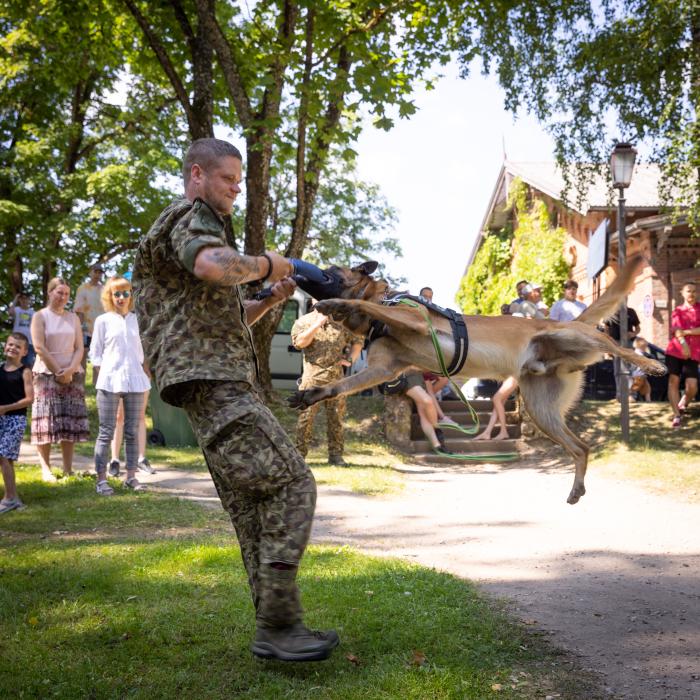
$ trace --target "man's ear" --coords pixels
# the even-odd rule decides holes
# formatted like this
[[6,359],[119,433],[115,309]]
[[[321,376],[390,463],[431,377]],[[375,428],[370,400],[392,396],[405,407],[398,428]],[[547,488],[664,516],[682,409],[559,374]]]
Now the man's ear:
[[194,181],[195,183],[199,182],[203,173],[202,167],[197,163],[193,163],[191,167],[190,176],[190,181]]
[[378,266],[378,262],[374,261],[367,261],[362,263],[351,268],[351,272],[352,271],[362,272],[364,274],[369,275],[373,274],[376,270]]

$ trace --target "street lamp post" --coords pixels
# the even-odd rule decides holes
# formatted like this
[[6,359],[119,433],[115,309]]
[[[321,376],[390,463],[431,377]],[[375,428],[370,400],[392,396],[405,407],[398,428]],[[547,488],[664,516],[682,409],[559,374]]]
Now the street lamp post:
[[[618,246],[619,270],[626,264],[626,231],[625,208],[625,189],[630,185],[637,153],[630,143],[617,143],[614,148],[610,160],[610,166],[613,182],[613,186],[617,188],[619,193],[618,206]],[[629,370],[627,364],[616,357],[615,360],[618,377],[618,385],[621,408],[620,418],[622,441],[628,445],[630,440],[629,405]],[[627,302],[625,297],[620,308],[619,319],[620,344],[624,347],[629,347]]]

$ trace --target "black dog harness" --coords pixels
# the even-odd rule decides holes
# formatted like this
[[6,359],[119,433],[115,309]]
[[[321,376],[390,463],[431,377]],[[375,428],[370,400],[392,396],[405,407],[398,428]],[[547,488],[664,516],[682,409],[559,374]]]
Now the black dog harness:
[[[383,305],[391,306],[396,305],[405,299],[419,304],[431,311],[447,319],[450,323],[455,347],[455,351],[451,361],[447,368],[447,376],[453,376],[460,372],[467,358],[469,341],[467,329],[462,314],[452,309],[444,308],[427,301],[421,297],[414,296],[404,292],[399,292],[382,300]],[[388,326],[381,321],[373,320],[366,338],[365,348],[369,346],[374,340],[389,334]]]

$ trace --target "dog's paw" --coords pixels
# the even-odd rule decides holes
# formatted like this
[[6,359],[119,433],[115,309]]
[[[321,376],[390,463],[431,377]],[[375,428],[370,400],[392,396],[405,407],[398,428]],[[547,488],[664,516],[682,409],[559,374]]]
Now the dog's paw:
[[303,410],[309,407],[310,404],[306,404],[306,396],[307,392],[303,391],[296,391],[287,398],[287,402],[290,407],[294,409]]
[[334,299],[328,300],[319,301],[313,308],[323,314],[330,317],[336,321],[341,321],[348,317],[348,316],[353,310],[351,306],[343,301],[341,300]]
[[304,410],[321,400],[317,395],[318,394],[317,390],[312,389],[310,390],[301,390],[295,392],[286,399],[290,407],[299,410]]
[[577,503],[580,499],[586,492],[585,486],[581,483],[575,483],[567,499],[567,503],[572,505]]
[[644,368],[645,373],[656,376],[664,376],[668,372],[667,367],[663,363],[653,360],[652,360],[647,367]]

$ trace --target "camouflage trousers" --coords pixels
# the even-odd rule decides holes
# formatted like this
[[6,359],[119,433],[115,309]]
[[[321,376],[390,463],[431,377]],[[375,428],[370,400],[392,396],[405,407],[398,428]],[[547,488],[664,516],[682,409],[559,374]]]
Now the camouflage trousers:
[[296,446],[301,455],[305,457],[308,451],[309,443],[312,435],[314,420],[322,404],[325,408],[327,429],[328,452],[329,457],[342,456],[344,449],[344,429],[343,425],[346,409],[346,396],[342,396],[317,403],[301,412],[297,421],[296,436]]
[[202,381],[195,383],[183,405],[204,455],[222,504],[229,514],[237,534],[256,612],[257,625],[263,627],[278,627],[302,621],[302,609],[296,579],[297,570],[309,538],[316,501],[316,485],[312,473],[274,416],[247,383]]

